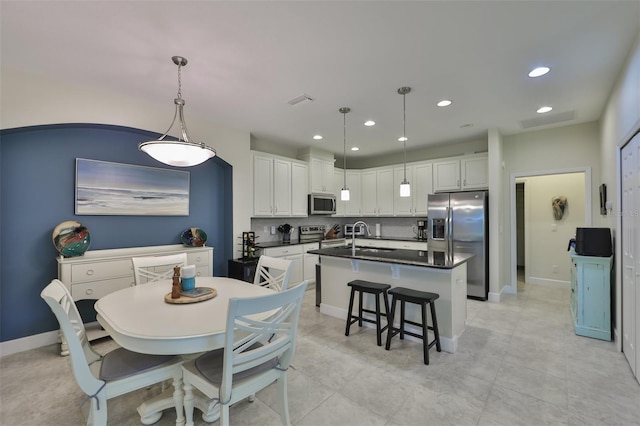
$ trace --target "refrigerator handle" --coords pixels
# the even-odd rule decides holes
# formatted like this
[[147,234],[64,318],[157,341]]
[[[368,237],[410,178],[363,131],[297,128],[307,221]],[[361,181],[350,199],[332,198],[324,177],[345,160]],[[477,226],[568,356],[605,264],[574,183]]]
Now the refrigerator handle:
[[447,216],[446,227],[446,238],[445,236],[447,247],[447,252],[450,253],[452,252],[453,244],[453,210],[451,207],[447,207],[447,211],[446,212]]

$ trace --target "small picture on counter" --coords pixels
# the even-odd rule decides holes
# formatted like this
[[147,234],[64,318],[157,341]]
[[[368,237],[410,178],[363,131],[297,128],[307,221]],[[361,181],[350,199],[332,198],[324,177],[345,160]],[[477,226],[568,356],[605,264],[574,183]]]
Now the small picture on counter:
[[76,158],[75,215],[120,215],[189,216],[189,184],[190,172]]

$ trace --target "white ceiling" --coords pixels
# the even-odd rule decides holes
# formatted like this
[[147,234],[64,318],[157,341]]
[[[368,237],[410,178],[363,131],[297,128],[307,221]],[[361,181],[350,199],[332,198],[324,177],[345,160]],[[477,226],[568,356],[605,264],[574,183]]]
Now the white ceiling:
[[[407,149],[486,137],[487,128],[497,128],[506,135],[524,131],[520,121],[541,118],[535,109],[546,104],[554,108],[547,117],[574,112],[575,118],[561,124],[573,124],[598,119],[640,26],[640,1],[292,1],[282,2],[150,1],[10,1],[1,0],[1,59],[4,66],[166,104],[168,127],[177,90],[177,69],[170,56],[181,55],[190,61],[181,74],[187,124],[191,114],[252,132],[254,138],[298,147],[313,146],[341,155],[343,147],[343,118],[337,109],[346,105],[353,110],[347,117],[347,146],[360,146],[359,157],[379,156],[402,148],[397,138],[402,135],[402,97],[396,90],[403,85],[414,89],[406,97]],[[529,69],[542,64],[551,67],[551,73],[535,80],[527,76]],[[288,101],[305,93],[315,98],[314,102],[289,106]],[[451,107],[439,108],[434,104],[444,98],[453,100]],[[192,135],[214,147],[220,142],[198,134]],[[362,123],[369,118],[378,122],[375,127],[364,127]],[[314,133],[325,136],[321,143],[311,140]]]

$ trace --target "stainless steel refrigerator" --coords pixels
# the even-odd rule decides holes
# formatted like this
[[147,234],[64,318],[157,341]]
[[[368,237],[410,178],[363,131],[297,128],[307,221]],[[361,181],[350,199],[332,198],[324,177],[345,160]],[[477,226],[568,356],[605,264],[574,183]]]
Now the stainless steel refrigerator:
[[489,279],[488,244],[488,192],[484,191],[470,192],[442,193],[428,195],[428,251],[443,251],[450,255],[457,253],[469,253],[475,256],[467,262],[467,294],[469,298],[487,300]]

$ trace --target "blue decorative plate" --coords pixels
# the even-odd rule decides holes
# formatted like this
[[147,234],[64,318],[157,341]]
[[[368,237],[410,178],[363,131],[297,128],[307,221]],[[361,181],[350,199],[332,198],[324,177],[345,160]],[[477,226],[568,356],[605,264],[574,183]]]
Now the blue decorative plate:
[[187,228],[181,235],[181,240],[184,245],[197,247],[204,246],[207,240],[207,236],[206,232],[199,228]]
[[56,226],[52,234],[53,243],[57,250],[65,257],[74,257],[83,255],[88,249],[90,245],[91,239],[88,229],[77,221],[65,221]]

